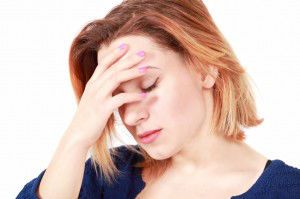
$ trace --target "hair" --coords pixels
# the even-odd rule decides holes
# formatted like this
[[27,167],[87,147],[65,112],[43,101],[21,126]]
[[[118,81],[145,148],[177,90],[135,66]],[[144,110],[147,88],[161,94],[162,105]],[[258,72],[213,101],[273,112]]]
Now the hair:
[[[203,2],[200,0],[124,0],[122,3],[116,6],[102,19],[97,19],[86,24],[72,42],[69,55],[69,66],[71,83],[78,103],[84,91],[86,85],[97,66],[97,51],[104,45],[108,45],[117,38],[130,35],[139,35],[151,38],[155,43],[164,48],[180,54],[184,59],[188,66],[192,66],[190,69],[205,75],[209,74],[208,66],[211,65],[217,68],[218,74],[213,87],[213,94],[214,106],[211,124],[212,128],[212,132],[222,135],[227,139],[234,141],[244,141],[246,137],[242,127],[249,127],[256,126],[262,123],[264,118],[258,120],[254,97],[250,82],[250,77],[246,73],[232,49],[216,25]],[[118,138],[116,133],[114,124],[116,120],[112,113],[100,137],[91,148],[92,161],[97,174],[97,165],[106,180],[110,185],[119,172],[111,156],[118,154],[115,148],[108,149],[107,139],[111,139],[112,134]],[[137,150],[133,147],[127,144],[127,149],[132,150],[142,155],[143,161],[133,166],[149,170],[149,174],[154,177],[158,176],[167,169],[170,164],[170,159],[162,160],[156,160],[150,157],[143,149]]]

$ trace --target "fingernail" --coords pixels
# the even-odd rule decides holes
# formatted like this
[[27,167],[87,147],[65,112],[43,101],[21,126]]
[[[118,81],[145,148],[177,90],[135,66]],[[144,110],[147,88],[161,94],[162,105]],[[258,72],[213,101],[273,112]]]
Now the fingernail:
[[123,43],[118,47],[119,49],[120,50],[125,49],[126,45],[127,44]]
[[138,51],[140,52],[136,53],[138,56],[143,57],[144,57],[145,53],[144,51]]
[[143,92],[139,94],[142,96],[140,97],[145,98],[147,94],[148,93]]
[[143,66],[138,68],[140,70],[138,71],[142,73],[146,72],[147,68],[147,66]]

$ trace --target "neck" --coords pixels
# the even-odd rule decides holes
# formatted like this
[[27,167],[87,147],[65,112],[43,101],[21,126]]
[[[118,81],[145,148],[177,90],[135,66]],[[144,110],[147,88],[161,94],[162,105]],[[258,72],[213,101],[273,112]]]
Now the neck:
[[243,163],[247,164],[251,164],[249,160],[254,159],[259,157],[259,154],[251,148],[244,142],[234,141],[227,139],[222,135],[210,132],[209,127],[213,111],[213,103],[212,96],[206,94],[207,112],[207,116],[201,128],[197,133],[196,136],[192,137],[190,141],[183,146],[180,151],[171,157],[172,168],[176,168],[176,171],[181,172],[185,174],[191,174],[198,170],[205,171],[218,171],[226,169],[230,169],[234,168],[236,169],[239,164]]
[[213,170],[218,170],[222,168],[233,166],[233,164],[238,164],[241,160],[245,158],[245,154],[249,153],[251,149],[246,143],[240,142],[233,142],[229,141],[222,137],[217,135],[200,135],[195,139],[194,139],[189,143],[184,146],[177,154],[172,157],[172,167],[187,174],[191,174],[200,169],[204,171]]

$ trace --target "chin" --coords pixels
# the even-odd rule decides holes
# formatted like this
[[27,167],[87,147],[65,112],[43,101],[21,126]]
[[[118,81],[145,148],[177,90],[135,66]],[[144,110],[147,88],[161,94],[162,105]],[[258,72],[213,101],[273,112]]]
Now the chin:
[[173,155],[172,154],[168,154],[160,151],[148,149],[144,149],[150,157],[156,160],[164,160],[169,158]]

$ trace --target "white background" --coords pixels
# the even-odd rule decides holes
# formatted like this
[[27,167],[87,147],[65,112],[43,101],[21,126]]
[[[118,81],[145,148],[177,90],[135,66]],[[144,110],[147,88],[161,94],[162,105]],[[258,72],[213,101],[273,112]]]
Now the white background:
[[[71,86],[68,70],[68,55],[71,42],[85,24],[95,19],[104,17],[107,12],[122,1],[81,0],[65,1],[52,0],[48,1],[29,0],[25,1],[18,0],[12,1],[0,1],[0,87],[1,91],[0,116],[0,153],[1,163],[0,176],[1,198],[15,198],[25,184],[38,175],[49,163],[60,139],[76,110],[76,102]],[[205,0],[206,4],[217,25],[230,43],[242,64],[253,78],[259,116],[265,118],[263,124],[257,127],[246,130],[247,138],[246,142],[270,159],[281,159],[290,165],[300,168],[300,127],[299,122],[300,102],[300,62],[299,57],[300,47],[300,14],[300,2],[295,0],[264,0],[241,1],[233,0],[219,1]],[[135,144],[134,140],[125,129],[121,127],[120,134],[128,144]]]

